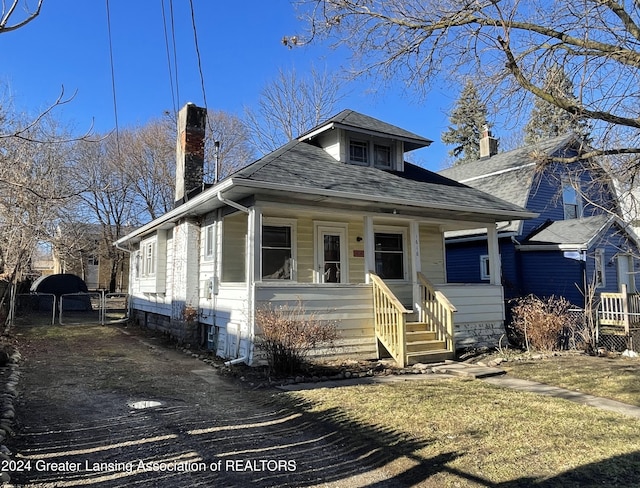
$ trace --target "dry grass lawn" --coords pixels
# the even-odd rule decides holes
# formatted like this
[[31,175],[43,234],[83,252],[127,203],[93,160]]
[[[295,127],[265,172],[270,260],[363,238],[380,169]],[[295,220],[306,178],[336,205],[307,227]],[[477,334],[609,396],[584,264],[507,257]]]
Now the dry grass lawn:
[[612,399],[633,405],[640,406],[640,359],[636,358],[616,357],[598,357],[583,355],[565,355],[540,360],[516,361],[509,361],[500,365],[511,375],[519,378],[532,380],[556,386]]
[[[520,486],[637,486],[637,474],[640,470],[640,420],[602,411],[563,400],[503,389],[475,380],[450,379],[316,389],[288,394],[292,401],[304,405],[309,412],[336,423],[353,437],[389,452],[390,460],[386,468],[390,477],[416,486],[433,487],[489,486],[502,488]],[[638,363],[597,359],[601,362],[587,360],[582,373],[573,372],[568,360],[519,363],[509,368],[513,375],[548,381],[559,386],[572,387],[638,404]]]

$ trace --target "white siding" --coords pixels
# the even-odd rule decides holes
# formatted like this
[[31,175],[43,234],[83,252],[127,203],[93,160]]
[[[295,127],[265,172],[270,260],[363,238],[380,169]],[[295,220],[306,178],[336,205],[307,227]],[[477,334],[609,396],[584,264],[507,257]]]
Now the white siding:
[[336,350],[330,353],[335,354],[375,354],[375,337],[373,325],[373,308],[371,287],[367,285],[298,285],[278,286],[269,284],[256,286],[256,307],[269,305],[275,308],[285,305],[293,307],[300,303],[306,313],[314,315],[318,320],[336,321],[340,335]]
[[496,347],[504,334],[504,307],[503,290],[501,286],[485,284],[451,284],[436,286],[451,302],[459,310],[454,314],[455,334],[455,344],[457,349],[468,347]]

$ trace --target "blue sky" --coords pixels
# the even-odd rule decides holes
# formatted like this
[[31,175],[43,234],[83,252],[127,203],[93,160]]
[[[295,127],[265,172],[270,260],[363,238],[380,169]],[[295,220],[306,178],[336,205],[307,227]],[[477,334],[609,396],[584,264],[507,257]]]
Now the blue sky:
[[[74,99],[57,113],[60,118],[81,133],[93,125],[95,131],[102,133],[112,130],[115,126],[106,0],[45,0],[41,15],[26,27],[0,35],[0,80],[9,86],[17,108],[35,112],[55,101],[63,87],[67,95],[75,94]],[[283,36],[304,31],[289,0],[247,0],[241,1],[193,0],[207,104],[210,109],[222,110],[241,116],[245,106],[255,106],[261,89],[276,76],[279,68],[304,73],[313,65],[318,69],[338,70],[349,62],[346,56],[321,44],[289,50],[280,43]],[[174,107],[165,40],[162,0],[109,0],[118,124],[120,128],[143,124]],[[433,170],[442,169],[448,148],[440,142],[440,135],[447,125],[447,112],[458,97],[459,91],[444,93],[436,89],[422,102],[415,95],[405,94],[401,81],[396,88],[371,93],[380,85],[373,79],[349,85],[349,93],[339,108],[350,108],[394,124],[433,140],[433,145],[417,154],[418,162]],[[179,99],[175,102],[178,108],[190,101],[200,105],[204,103],[188,0],[173,0]],[[164,0],[165,14],[169,20],[169,0]]]

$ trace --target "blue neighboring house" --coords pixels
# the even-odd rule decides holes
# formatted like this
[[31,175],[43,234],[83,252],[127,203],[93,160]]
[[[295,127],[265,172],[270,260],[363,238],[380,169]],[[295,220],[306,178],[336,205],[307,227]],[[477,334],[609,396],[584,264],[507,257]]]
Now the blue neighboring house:
[[[637,237],[623,221],[614,186],[601,166],[592,160],[580,160],[572,162],[553,162],[551,158],[575,158],[583,145],[581,140],[573,134],[557,137],[512,151],[495,154],[497,145],[487,130],[481,143],[481,159],[460,164],[440,172],[440,174],[537,213],[539,217],[529,220],[517,220],[498,223],[497,228],[502,266],[502,280],[506,300],[531,294],[541,297],[562,296],[576,306],[584,307],[584,283],[594,283],[598,293],[617,291],[624,282],[630,292],[636,290],[635,275],[640,266]],[[490,280],[486,229],[446,233],[446,269],[448,282],[482,283]]]

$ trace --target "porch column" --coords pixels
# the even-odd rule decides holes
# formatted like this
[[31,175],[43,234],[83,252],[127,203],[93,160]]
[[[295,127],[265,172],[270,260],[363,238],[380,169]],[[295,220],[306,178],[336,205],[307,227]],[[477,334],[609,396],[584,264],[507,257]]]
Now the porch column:
[[238,340],[240,341],[239,354],[239,358],[248,358],[249,365],[252,360],[253,339],[255,335],[255,309],[256,305],[255,294],[255,285],[256,281],[261,281],[261,258],[262,236],[261,230],[262,224],[262,210],[255,206],[249,208],[247,223],[246,264],[246,271],[245,275],[247,288],[247,324],[248,330],[244,331],[241,329]]
[[494,285],[501,285],[501,259],[499,249],[499,245],[496,224],[487,225],[487,238],[489,262],[490,283]]
[[365,283],[371,283],[369,271],[375,271],[375,252],[374,241],[373,220],[373,216],[364,216],[364,238],[365,270]]
[[419,231],[419,223],[413,220],[410,224],[410,240],[411,262],[411,273],[410,282],[412,283],[413,293],[413,309],[416,310],[419,308],[421,300],[420,297],[420,289],[417,277],[418,273],[422,271],[421,266],[420,234]]

